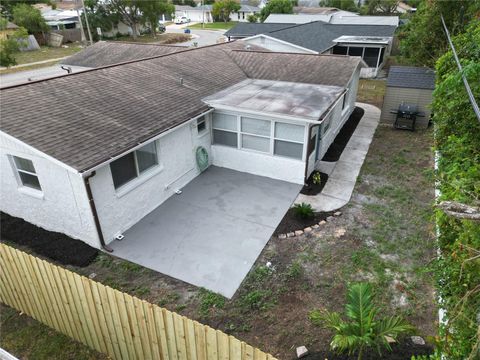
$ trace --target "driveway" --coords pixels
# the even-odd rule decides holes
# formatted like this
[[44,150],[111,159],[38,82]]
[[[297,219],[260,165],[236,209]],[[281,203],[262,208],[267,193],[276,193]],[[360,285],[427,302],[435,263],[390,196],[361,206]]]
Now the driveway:
[[[186,42],[176,44],[174,45],[191,46],[195,44],[193,43],[197,43],[197,46],[204,46],[216,44],[220,40],[218,39],[223,39],[224,30],[209,30],[195,29],[191,29],[192,39]],[[175,25],[175,24],[169,25],[165,28],[167,33],[184,33],[184,28],[196,23],[188,23],[190,24]]]
[[231,299],[301,189],[300,185],[212,166],[182,189],[182,194],[173,196],[126,232],[124,239],[110,244],[114,250],[113,255],[120,257],[197,286],[204,287]]

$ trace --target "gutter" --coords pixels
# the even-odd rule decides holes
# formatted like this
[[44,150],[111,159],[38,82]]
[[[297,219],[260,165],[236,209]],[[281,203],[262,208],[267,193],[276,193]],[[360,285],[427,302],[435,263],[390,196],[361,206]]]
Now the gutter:
[[95,176],[96,172],[94,171],[84,178],[84,182],[87,193],[88,199],[94,220],[97,233],[100,243],[102,248],[108,252],[113,252],[113,249],[107,245],[106,246],[101,227],[92,192],[90,182],[89,183],[91,177]]

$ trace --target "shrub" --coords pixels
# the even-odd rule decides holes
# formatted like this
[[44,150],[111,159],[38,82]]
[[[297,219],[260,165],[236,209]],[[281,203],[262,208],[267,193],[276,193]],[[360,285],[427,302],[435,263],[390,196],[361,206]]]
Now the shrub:
[[363,352],[367,347],[376,348],[381,357],[381,347],[391,350],[387,337],[396,339],[399,335],[413,331],[413,327],[409,326],[401,317],[387,317],[380,319],[376,318],[379,311],[374,305],[371,285],[367,283],[358,283],[349,286],[347,294],[347,303],[345,307],[345,314],[348,320],[344,321],[339,313],[334,312],[315,310],[310,313],[309,317],[313,324],[325,327],[334,331],[334,335],[330,343],[331,349],[340,352],[346,352],[350,355],[357,353],[357,359],[362,359]]
[[320,172],[316,171],[313,175],[313,183],[317,185],[321,183],[321,176]]
[[295,216],[296,216],[303,219],[308,219],[313,217],[314,216],[314,212],[312,206],[309,204],[303,202],[300,204],[295,204],[293,208]]
[[241,297],[240,302],[241,306],[251,310],[266,310],[273,306],[275,302],[271,298],[273,294],[271,290],[254,290],[247,293]]
[[201,288],[200,291],[200,307],[199,311],[202,316],[207,316],[211,308],[215,308],[222,309],[225,304],[225,298],[221,295],[208,290]]

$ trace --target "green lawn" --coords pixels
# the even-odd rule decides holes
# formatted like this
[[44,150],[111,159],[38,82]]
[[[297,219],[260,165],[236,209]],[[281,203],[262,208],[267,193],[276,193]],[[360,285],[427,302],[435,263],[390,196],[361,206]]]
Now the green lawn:
[[198,29],[219,30],[228,30],[238,24],[238,22],[232,21],[226,23],[224,22],[205,23],[203,28],[201,23],[193,24],[195,25],[188,26],[188,28],[193,29]]
[[25,315],[20,315],[18,311],[4,305],[0,304],[0,324],[2,332],[0,339],[0,346],[20,359],[24,359],[51,360],[55,359],[62,360],[99,360],[108,359],[108,357],[91,349],[88,347],[48,327]]
[[20,52],[14,55],[18,65],[30,63],[52,59],[62,58],[74,54],[83,48],[79,45],[69,44],[67,48],[62,47],[56,48],[52,47],[42,46],[40,50],[34,51],[30,51]]

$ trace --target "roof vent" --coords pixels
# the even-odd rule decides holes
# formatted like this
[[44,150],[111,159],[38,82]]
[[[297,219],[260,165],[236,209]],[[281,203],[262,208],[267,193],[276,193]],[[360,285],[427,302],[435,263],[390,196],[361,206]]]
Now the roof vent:
[[246,49],[247,51],[251,49],[251,45],[247,44],[245,47],[245,51]]
[[181,76],[181,78],[179,80],[180,85],[183,86],[184,80]]

